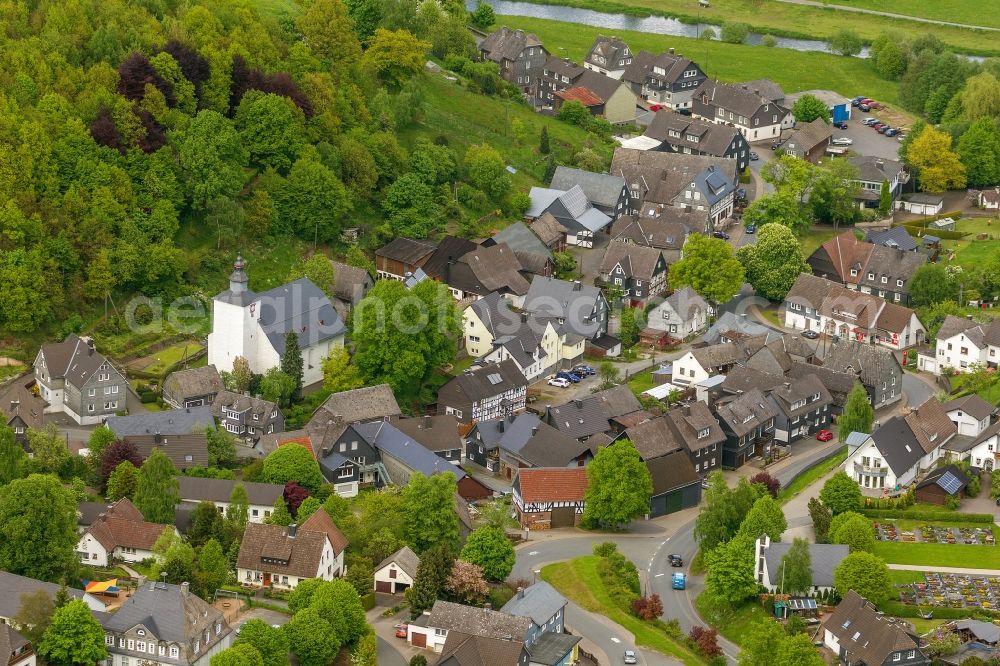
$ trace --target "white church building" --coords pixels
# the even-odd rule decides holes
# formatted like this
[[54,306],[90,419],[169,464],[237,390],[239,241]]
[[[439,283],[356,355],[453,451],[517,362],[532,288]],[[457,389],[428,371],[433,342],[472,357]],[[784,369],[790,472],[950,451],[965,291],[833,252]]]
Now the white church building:
[[287,333],[293,331],[297,334],[303,358],[303,384],[308,385],[322,380],[322,361],[335,347],[343,347],[346,328],[326,295],[309,278],[303,278],[259,294],[249,290],[243,257],[237,257],[228,289],[214,297],[212,331],[208,337],[208,364],[213,364],[221,372],[232,372],[235,357],[242,356],[248,360],[252,372],[259,374],[279,365]]

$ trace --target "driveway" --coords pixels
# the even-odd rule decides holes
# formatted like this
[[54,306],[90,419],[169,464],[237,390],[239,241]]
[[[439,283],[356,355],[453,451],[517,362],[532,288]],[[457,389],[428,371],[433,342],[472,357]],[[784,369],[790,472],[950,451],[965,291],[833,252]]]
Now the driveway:
[[374,630],[378,641],[378,666],[405,666],[413,656],[420,654],[426,657],[429,661],[433,661],[433,652],[409,645],[405,638],[396,638],[394,625],[407,622],[410,615],[406,609],[391,617],[383,617],[382,613],[387,609],[383,606],[377,606],[366,613],[367,620]]
[[262,608],[253,608],[241,615],[234,628],[234,630],[246,622],[252,619],[257,619],[261,620],[270,626],[276,625],[281,626],[285,624],[290,620],[290,616],[273,610]]

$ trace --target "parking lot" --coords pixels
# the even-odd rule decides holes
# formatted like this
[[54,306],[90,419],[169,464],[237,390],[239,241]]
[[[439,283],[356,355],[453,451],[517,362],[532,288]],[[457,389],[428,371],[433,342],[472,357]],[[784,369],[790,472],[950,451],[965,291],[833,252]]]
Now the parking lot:
[[864,113],[853,107],[851,119],[847,120],[848,126],[847,130],[834,129],[833,138],[847,137],[853,140],[853,144],[847,148],[858,155],[871,156],[886,159],[898,159],[899,142],[897,137],[886,137],[875,130],[862,124],[863,119],[870,117],[879,117],[877,113]]

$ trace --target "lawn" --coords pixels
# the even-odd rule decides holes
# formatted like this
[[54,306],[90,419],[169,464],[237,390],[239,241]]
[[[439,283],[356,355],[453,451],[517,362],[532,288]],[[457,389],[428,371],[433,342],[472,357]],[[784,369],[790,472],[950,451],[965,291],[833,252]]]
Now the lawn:
[[876,542],[874,553],[889,563],[925,566],[934,566],[979,569],[1000,569],[1000,547],[981,545],[887,542]]
[[919,635],[925,635],[947,621],[946,619],[938,619],[908,618],[905,621],[913,625],[915,632]]
[[[769,78],[780,84],[786,93],[810,89],[831,89],[851,98],[865,91],[872,91],[879,99],[893,103],[898,99],[899,83],[881,79],[864,60],[816,52],[802,52],[789,49],[741,45],[615,29],[614,34],[624,40],[633,51],[645,50],[660,53],[671,47],[698,62],[708,75],[726,81],[745,81],[754,79]],[[608,33],[606,29],[565,22],[514,16],[498,17],[498,23],[534,32],[553,54],[581,63],[598,33]]]
[[994,11],[983,11],[983,4],[978,0],[933,0],[933,2],[915,2],[911,0],[839,0],[835,4],[887,12],[977,26],[1000,27],[1000,14]]
[[615,622],[634,635],[638,646],[648,647],[681,660],[684,664],[695,665],[706,664],[705,660],[649,622],[643,621],[614,605],[605,588],[596,569],[599,557],[588,555],[571,560],[545,566],[541,571],[541,578],[554,586],[564,595],[585,609],[604,616]]
[[845,461],[847,457],[847,450],[846,445],[841,452],[825,461],[809,469],[799,476],[788,485],[780,490],[778,496],[779,502],[786,502],[814,483],[818,479],[835,469]]
[[780,328],[784,326],[784,323],[776,310],[767,307],[759,310],[760,314],[771,323]]
[[[980,396],[989,403],[995,405],[1000,403],[1000,381],[994,380],[992,385],[986,391],[980,392]],[[961,395],[963,390],[963,385],[967,380],[967,376],[963,375],[958,375],[951,378],[952,392],[953,395]]]
[[202,345],[196,342],[190,341],[184,341],[156,352],[150,356],[155,359],[155,363],[142,369],[143,371],[152,375],[161,375],[169,368],[183,359],[197,353],[203,349]]
[[807,258],[826,241],[831,239],[847,229],[839,229],[825,228],[817,229],[813,228],[799,238],[801,251],[803,258]]
[[925,579],[923,571],[902,570],[890,569],[890,578],[893,584],[900,585],[914,583],[923,583]]
[[[998,53],[996,34],[956,27],[930,25],[913,21],[836,10],[832,8],[811,7],[771,0],[763,10],[761,0],[712,0],[710,8],[699,10],[694,0],[533,0],[538,3],[566,5],[620,14],[673,16],[691,23],[698,22],[721,24],[727,21],[746,23],[755,31],[824,41],[841,29],[849,29],[870,43],[885,30],[903,31],[910,38],[931,32],[957,51],[988,54]],[[919,6],[922,12],[926,6],[934,6],[934,12],[946,15],[949,11],[940,5],[964,5],[964,16],[977,15],[974,25],[991,25],[990,21],[1000,21],[996,16],[977,18],[984,13],[981,6],[973,0],[918,2],[911,0],[888,0],[897,5],[909,8]],[[871,94],[886,96],[879,88],[869,88]],[[865,6],[878,0],[861,0]],[[840,0],[845,5],[852,4],[850,0]],[[614,28],[615,34],[622,36],[622,31]],[[949,20],[963,22],[953,15]],[[639,48],[629,43],[635,51]],[[919,14],[905,11],[898,13]]]
[[640,396],[643,392],[656,386],[652,380],[652,374],[653,370],[652,368],[633,375],[629,378],[627,383],[629,387],[636,396]]
[[727,603],[720,603],[712,598],[708,593],[704,592],[697,597],[695,604],[700,615],[725,638],[738,645],[742,645],[743,638],[751,634],[753,626],[761,620],[772,617],[757,603],[752,601],[736,606]]

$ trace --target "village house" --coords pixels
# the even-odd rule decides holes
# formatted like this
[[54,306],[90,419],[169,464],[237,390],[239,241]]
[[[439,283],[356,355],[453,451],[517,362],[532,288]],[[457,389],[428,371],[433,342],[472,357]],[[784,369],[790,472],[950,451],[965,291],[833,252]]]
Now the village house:
[[661,456],[645,462],[650,474],[653,486],[649,504],[648,517],[656,517],[698,506],[701,498],[701,477],[690,460],[686,451],[678,449]]
[[600,433],[618,432],[623,428],[615,426],[613,422],[627,420],[625,417],[642,412],[642,405],[626,385],[620,385],[580,398],[576,398],[562,405],[556,406],[546,406],[542,420],[566,435],[581,441],[587,441],[591,437]]
[[995,210],[1000,209],[1000,185],[992,189],[977,190],[972,192],[972,199],[978,207],[988,210]]
[[993,319],[987,324],[982,324],[970,318],[962,318],[948,315],[939,328],[935,343],[935,355],[931,356],[925,353],[918,354],[918,368],[933,373],[944,373],[946,369],[960,373],[971,372],[977,367],[996,368],[1000,359],[1000,321]]
[[942,211],[944,204],[944,197],[925,193],[904,193],[896,202],[896,209],[906,212],[919,215],[931,216],[936,215]]
[[823,623],[823,644],[834,653],[840,664],[870,664],[874,666],[929,666],[933,661],[922,652],[920,639],[910,631],[909,625],[881,612],[870,602],[851,589]]
[[135,445],[143,462],[151,455],[154,448],[158,449],[166,455],[178,469],[208,466],[207,430],[216,428],[211,408],[203,406],[157,412],[143,412],[128,416],[109,416],[105,425],[120,439],[127,440]]
[[595,455],[590,445],[561,432],[543,421],[535,414],[525,412],[520,414],[476,423],[468,434],[465,441],[466,459],[499,475],[509,481],[513,480],[519,469],[545,467],[568,467],[585,466]]
[[248,499],[247,521],[260,523],[269,517],[276,500],[283,497],[284,486],[277,484],[182,476],[177,476],[181,503],[193,509],[197,504],[206,501],[212,502],[224,516],[228,508],[233,491],[237,485],[242,485],[246,491]]
[[207,365],[201,367],[175,371],[168,375],[163,384],[162,395],[165,402],[176,409],[212,405],[218,392],[224,388],[220,375],[214,365]]
[[292,524],[287,526],[248,522],[241,544],[237,560],[237,582],[245,587],[258,588],[294,589],[301,581],[316,578],[329,581],[344,574],[344,551],[348,542],[326,512],[321,510],[315,512],[301,525]]
[[[845,545],[810,543],[808,546],[812,576],[811,589],[799,591],[814,594],[830,593],[834,591],[834,570],[849,553],[849,547]],[[772,594],[783,594],[782,581],[778,574],[784,557],[791,548],[791,543],[772,542],[766,534],[756,540],[755,545],[756,581]]]
[[513,302],[520,303],[528,290],[529,283],[521,273],[523,268],[514,251],[505,244],[501,243],[486,247],[480,247],[447,264],[442,279],[447,285],[453,297],[459,301],[469,298],[480,298],[494,292],[509,295]]
[[586,469],[582,467],[568,468],[531,468],[519,469],[513,483],[512,491],[513,503],[518,515],[518,519],[522,527],[537,530],[579,525],[583,513],[587,483]]
[[110,566],[112,559],[127,562],[139,562],[143,560],[154,558],[153,546],[165,530],[174,530],[172,526],[147,522],[128,498],[123,498],[110,507],[92,524],[83,531],[76,545],[76,553],[82,563],[90,566],[101,567]]
[[978,437],[989,427],[992,416],[996,408],[977,394],[972,394],[944,403],[943,408],[949,418],[956,426],[958,435],[969,437]]
[[376,270],[379,279],[391,279],[402,281],[411,276],[419,269],[421,269],[437,248],[432,242],[397,237],[375,252]]
[[817,118],[812,121],[796,126],[781,146],[786,154],[815,164],[826,157],[826,151],[830,144],[832,136],[832,126],[823,118]]
[[651,104],[660,104],[674,110],[691,108],[693,93],[708,78],[697,64],[671,49],[658,55],[641,50],[626,68],[621,79],[629,84],[635,94],[645,99]]
[[1000,462],[998,455],[1000,443],[1000,421],[989,426],[977,436],[973,438],[963,437],[956,437],[944,446],[944,453],[951,460],[967,461],[971,466],[981,470],[992,472]]
[[946,506],[949,500],[960,500],[965,497],[965,489],[970,481],[969,476],[957,466],[952,463],[932,470],[921,480],[916,484],[914,492],[914,499],[918,502]]
[[[488,608],[479,608],[446,601],[437,600],[431,609],[408,625],[408,642],[415,647],[422,647],[442,654],[450,634],[460,634],[484,639],[508,642],[519,652],[523,650],[531,620],[526,617],[521,617]],[[523,666],[527,666],[528,660],[525,652]]]
[[627,66],[632,63],[632,53],[627,44],[617,37],[606,37],[602,35],[598,35],[587,54],[582,65],[587,69],[594,71],[614,79],[621,79]]
[[749,143],[778,140],[784,126],[791,126],[791,112],[775,101],[765,96],[748,84],[734,84],[722,83],[716,80],[705,80],[693,93],[691,110],[694,117],[718,124],[728,124],[737,128],[745,137]]
[[[631,122],[635,119],[637,97],[627,83],[586,68],[575,70],[571,79],[564,67],[558,69],[563,71],[556,77],[551,75],[546,78],[546,99],[538,101],[538,106],[551,106],[553,111],[558,112],[566,102],[574,101],[580,103],[594,116],[602,117],[612,124]],[[547,60],[545,70],[550,72]],[[570,78],[567,84],[562,78]]]
[[526,635],[526,643],[533,644],[547,632],[558,635],[563,634],[568,600],[546,581],[539,580],[531,585],[517,589],[516,593],[500,610],[511,615],[528,618],[531,622]]
[[208,335],[208,364],[215,366],[219,372],[232,372],[235,357],[246,357],[253,372],[259,374],[278,366],[285,349],[286,336],[293,332],[297,337],[303,363],[303,385],[309,385],[322,380],[322,361],[333,349],[343,347],[346,328],[327,295],[308,278],[302,278],[261,293],[252,292],[248,286],[248,277],[242,257],[238,256],[228,282],[230,287],[213,298],[212,332]]
[[218,418],[220,427],[240,438],[250,442],[256,442],[261,436],[284,432],[284,415],[276,403],[261,398],[242,395],[232,391],[222,390],[217,395],[212,406],[213,413]]
[[647,325],[651,328],[669,333],[671,337],[682,340],[702,332],[707,328],[708,318],[712,311],[708,303],[688,285],[676,290],[669,296],[651,308],[647,315]]
[[619,218],[611,229],[611,240],[661,249],[668,265],[680,261],[682,249],[689,235],[695,231],[701,232],[705,222],[701,216],[672,207],[657,209],[655,216],[626,215]]
[[[849,375],[862,384],[869,396],[869,401],[876,410],[902,399],[902,369],[899,360],[891,350],[866,343],[850,340],[841,340],[830,346],[823,360],[823,365],[817,368],[816,373],[821,379],[825,376],[823,370]],[[838,377],[834,380],[843,381],[843,377]]]
[[141,664],[151,662],[177,664],[187,666],[207,666],[213,656],[230,647],[233,633],[224,616],[218,609],[191,593],[187,582],[176,585],[155,581],[142,582],[117,611],[102,621],[109,664]]
[[[870,234],[872,241],[859,241],[852,231],[845,232],[827,241],[811,254],[807,261],[814,275],[840,283],[849,289],[879,296],[885,300],[905,305],[909,300],[909,283],[916,270],[928,260],[927,254],[912,251],[917,248],[916,242],[901,228],[894,228],[895,234],[884,233]],[[899,236],[905,236],[909,243]]]
[[521,266],[521,273],[525,278],[535,274],[551,278],[554,268],[553,253],[531,229],[523,221],[517,221],[509,225],[490,238],[483,241],[483,247],[489,247],[500,244],[505,244],[512,250]]
[[548,56],[548,52],[536,36],[519,29],[514,30],[502,25],[479,42],[478,49],[481,60],[497,63],[501,79],[516,86],[530,99],[534,97],[545,61]]
[[656,150],[678,153],[729,158],[736,161],[737,170],[741,172],[749,166],[750,147],[744,136],[734,127],[716,124],[677,113],[662,110],[657,112],[643,135],[660,142]]
[[811,435],[828,426],[831,421],[830,407],[832,403],[832,396],[816,375],[806,375],[801,378],[783,382],[769,391],[767,395],[772,404],[776,408],[775,429],[775,439],[779,442],[788,444]]
[[616,221],[622,215],[635,212],[638,202],[632,200],[631,195],[622,177],[610,174],[592,172],[564,166],[557,166],[549,186],[551,189],[567,191],[578,185],[593,206]]
[[3,593],[0,597],[0,626],[17,626],[16,618],[22,607],[21,599],[23,595],[33,595],[39,592],[43,592],[54,602],[60,590],[64,588],[70,599],[83,601],[93,613],[103,613],[105,609],[105,604],[95,596],[82,590],[71,587],[62,588],[59,584],[46,582],[0,570],[0,589]]
[[608,321],[610,307],[600,288],[583,284],[579,281],[571,282],[554,278],[537,277],[532,282],[523,304],[523,310],[537,317],[554,318],[567,334],[567,344],[575,344],[574,336],[582,337],[586,340],[593,340],[607,333]]
[[713,406],[718,421],[726,437],[722,452],[722,465],[726,467],[739,468],[748,462],[751,457],[769,456],[775,435],[775,419],[778,411],[759,389],[752,389],[725,402],[718,402]]
[[643,308],[649,299],[656,296],[666,288],[667,270],[667,263],[660,250],[646,246],[616,242],[611,242],[606,249],[599,270],[600,279],[605,284],[621,290],[623,299],[627,300],[629,307]]
[[33,645],[30,641],[17,631],[8,625],[0,625],[0,663],[10,666],[35,666],[37,662]]
[[28,430],[41,430],[43,426],[43,415],[46,405],[45,401],[35,393],[35,380],[28,374],[13,380],[0,389],[0,422],[13,430],[15,440],[28,450]]
[[901,193],[902,186],[909,182],[910,174],[901,162],[872,156],[858,156],[849,158],[848,162],[858,168],[859,176],[856,182],[860,187],[860,191],[856,198],[859,208],[879,208],[883,183],[887,183],[893,208]]
[[524,217],[533,220],[548,214],[565,230],[565,241],[567,245],[592,248],[597,235],[602,233],[613,222],[611,217],[592,205],[580,185],[575,185],[566,191],[549,188],[532,187],[529,194],[531,204]]
[[351,308],[357,305],[367,294],[374,285],[371,275],[363,268],[331,260],[331,265],[334,271],[334,281],[332,287],[333,296]]
[[515,363],[509,359],[498,363],[493,363],[465,371],[452,379],[438,390],[438,412],[453,415],[461,423],[497,418],[521,411],[525,408],[528,382]]
[[561,252],[566,250],[567,244],[566,239],[567,229],[560,223],[555,218],[551,213],[546,212],[533,220],[529,220],[529,228],[542,242],[551,252]]
[[130,389],[126,378],[108,359],[96,351],[92,339],[71,334],[62,343],[43,344],[34,361],[34,378],[39,388],[40,396],[47,404],[44,413],[65,413],[79,425],[92,425],[100,423],[107,417],[126,410],[126,401]]
[[419,558],[407,545],[403,547],[383,560],[375,569],[373,576],[375,593],[399,594],[410,588],[414,583],[419,565]]
[[461,465],[462,459],[463,444],[458,432],[458,423],[453,415],[424,415],[419,417],[409,418],[395,418],[390,421],[395,428],[444,460],[457,467]]
[[738,363],[746,360],[747,356],[743,348],[731,342],[689,349],[683,356],[673,362],[673,370],[672,383],[681,388],[696,384],[717,374],[724,374]]

